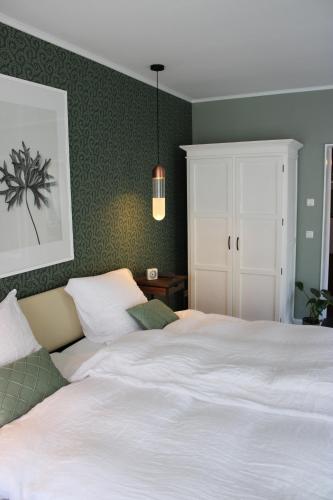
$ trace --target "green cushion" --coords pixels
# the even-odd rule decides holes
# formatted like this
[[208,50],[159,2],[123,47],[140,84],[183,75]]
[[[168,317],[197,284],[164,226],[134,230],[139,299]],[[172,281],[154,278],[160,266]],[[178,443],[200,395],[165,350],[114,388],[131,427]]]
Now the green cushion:
[[38,403],[61,388],[69,383],[60,373],[53,363],[49,354],[44,348],[25,357],[0,368],[0,427],[21,416],[27,412]]
[[177,315],[165,304],[161,301],[157,299],[154,299],[150,301],[130,308],[126,310],[143,328],[148,329],[161,329],[170,323],[179,319]]

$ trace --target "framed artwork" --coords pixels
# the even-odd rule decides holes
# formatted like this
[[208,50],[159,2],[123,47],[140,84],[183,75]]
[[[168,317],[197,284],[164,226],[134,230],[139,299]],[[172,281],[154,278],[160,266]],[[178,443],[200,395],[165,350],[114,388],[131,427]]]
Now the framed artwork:
[[67,92],[61,90],[6,76],[0,74],[0,278],[74,259],[72,223],[68,135]]

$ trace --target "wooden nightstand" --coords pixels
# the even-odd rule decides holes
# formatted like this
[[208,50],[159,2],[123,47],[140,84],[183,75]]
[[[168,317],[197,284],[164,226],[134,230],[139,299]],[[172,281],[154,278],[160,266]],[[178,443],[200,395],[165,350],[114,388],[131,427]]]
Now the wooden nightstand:
[[186,308],[187,306],[187,275],[175,275],[171,277],[160,277],[154,280],[149,280],[144,276],[135,276],[134,278],[137,284],[142,291],[149,299],[154,298],[164,298],[165,302],[170,306],[170,297],[178,292],[182,292],[182,303],[181,307]]

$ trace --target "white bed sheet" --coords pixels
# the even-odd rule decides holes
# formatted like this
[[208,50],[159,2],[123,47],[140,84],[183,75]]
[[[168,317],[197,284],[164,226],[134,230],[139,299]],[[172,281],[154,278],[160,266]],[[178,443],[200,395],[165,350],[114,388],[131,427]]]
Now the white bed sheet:
[[[70,379],[82,364],[96,354],[99,350],[104,348],[108,343],[99,343],[93,342],[86,337],[83,338],[63,350],[64,351],[51,353],[51,357],[54,364],[66,379]],[[189,310],[177,311],[176,314],[181,318],[198,318],[198,311],[187,309]]]
[[323,328],[292,326],[266,322],[249,323],[218,316],[195,313],[186,316],[162,330],[134,332],[88,356],[71,377],[75,383],[63,388],[40,404],[26,415],[0,430],[0,493],[12,500],[98,499],[135,500],[333,500],[333,370],[332,366],[333,352],[332,330]]
[[91,341],[84,337],[69,347],[60,352],[55,352],[51,354],[51,358],[55,365],[59,370],[65,378],[69,379],[83,363],[93,356],[99,350],[105,347],[106,344],[96,343]]

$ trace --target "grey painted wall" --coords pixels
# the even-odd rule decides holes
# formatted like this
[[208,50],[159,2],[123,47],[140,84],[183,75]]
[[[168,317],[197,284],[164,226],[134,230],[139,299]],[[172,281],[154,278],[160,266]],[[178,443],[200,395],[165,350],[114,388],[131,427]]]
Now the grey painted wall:
[[[320,281],[323,196],[324,166],[324,143],[333,143],[333,90],[317,91],[217,101],[194,104],[192,109],[193,131],[193,144],[235,141],[293,138],[303,143],[304,147],[300,154],[298,186],[298,223],[296,277],[309,286],[319,286]],[[296,297],[295,316],[302,317],[305,312],[305,302],[297,293]],[[314,240],[305,240],[305,230],[314,230]],[[306,207],[307,197],[315,198],[315,208]]]

